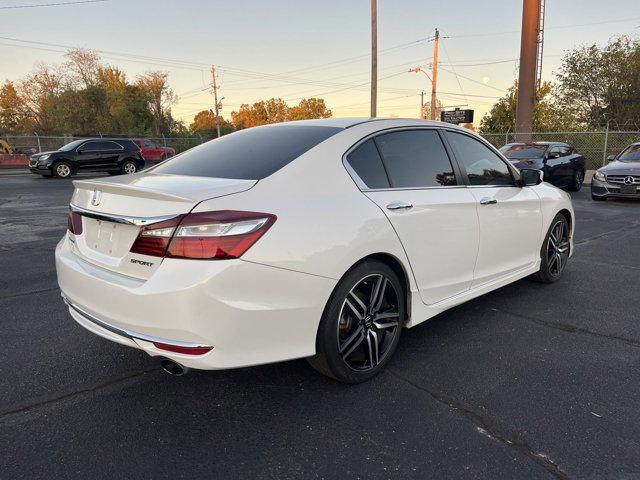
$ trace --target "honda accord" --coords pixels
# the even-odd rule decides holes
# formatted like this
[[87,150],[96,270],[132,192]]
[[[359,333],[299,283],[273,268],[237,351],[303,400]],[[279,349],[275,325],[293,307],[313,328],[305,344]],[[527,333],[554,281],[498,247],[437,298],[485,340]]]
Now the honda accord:
[[315,369],[341,382],[358,383],[373,377],[390,361],[403,332],[452,307],[527,276],[550,284],[560,278],[572,252],[574,213],[567,193],[543,182],[540,171],[514,168],[495,148],[470,131],[445,123],[405,119],[328,119],[284,123],[242,130],[201,145],[145,171],[121,177],[74,181],[67,231],[55,252],[58,282],[72,318],[97,335],[160,358],[165,370],[178,375],[190,368],[213,370],[247,366],[307,357]]

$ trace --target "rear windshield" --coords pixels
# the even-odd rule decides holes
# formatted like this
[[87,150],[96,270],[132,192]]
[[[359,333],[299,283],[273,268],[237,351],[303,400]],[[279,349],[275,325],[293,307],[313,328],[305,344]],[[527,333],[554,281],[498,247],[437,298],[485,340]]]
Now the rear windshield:
[[624,162],[640,162],[640,144],[632,145],[625,150],[620,156],[617,160]]
[[545,152],[548,146],[544,145],[507,145],[501,148],[500,147],[500,152],[504,154],[507,158],[512,159],[524,159],[543,158]]
[[334,127],[279,124],[242,130],[205,143],[167,161],[150,170],[154,173],[238,179],[259,180],[269,176],[321,142],[342,130]]

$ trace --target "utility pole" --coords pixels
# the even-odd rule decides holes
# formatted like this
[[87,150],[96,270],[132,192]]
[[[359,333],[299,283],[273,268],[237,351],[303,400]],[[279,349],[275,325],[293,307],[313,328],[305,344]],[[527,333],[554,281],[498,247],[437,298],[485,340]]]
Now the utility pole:
[[215,71],[215,67],[216,66],[212,65],[211,70],[213,86],[214,99],[215,105],[215,119],[217,135],[218,139],[221,135],[220,135],[219,112],[219,107],[217,95],[217,84]]
[[422,119],[424,114],[424,98],[425,92],[423,91],[422,90],[420,95],[421,97],[421,104],[419,118]]
[[538,31],[540,24],[540,17],[541,9],[540,0],[523,0],[523,9],[518,90],[515,131],[515,141],[528,142],[532,139],[531,133],[533,129],[533,111],[536,94],[536,60],[538,48]]
[[376,117],[377,113],[377,45],[377,0],[371,0],[371,96],[370,117]]
[[437,99],[436,95],[437,87],[437,75],[438,61],[439,39],[439,32],[437,28],[435,29],[433,61],[432,80],[431,105],[431,113],[430,111],[431,120],[436,120],[436,105]]

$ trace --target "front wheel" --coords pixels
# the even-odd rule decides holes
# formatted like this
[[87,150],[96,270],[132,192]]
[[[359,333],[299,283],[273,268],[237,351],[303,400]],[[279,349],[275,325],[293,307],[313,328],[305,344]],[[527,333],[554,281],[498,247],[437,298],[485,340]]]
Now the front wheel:
[[52,168],[52,174],[57,178],[62,178],[60,179],[69,178],[73,174],[73,170],[70,164],[66,161],[62,161],[54,164]]
[[318,331],[316,344],[317,354],[307,361],[319,372],[344,383],[358,383],[368,380],[378,374],[388,362],[396,349],[400,336],[405,316],[405,298],[400,280],[394,271],[385,264],[374,260],[370,260],[361,263],[353,268],[341,279],[325,307]]
[[575,170],[572,180],[568,190],[576,192],[580,190],[584,181],[584,172],[581,170]]
[[602,196],[597,196],[592,194],[591,197],[593,201],[606,201],[606,197]]
[[557,214],[553,220],[550,228],[546,236],[541,249],[541,259],[540,270],[530,277],[532,279],[544,283],[552,283],[559,280],[566,266],[569,255],[569,250],[570,246],[569,239],[569,226],[566,217],[561,214]]

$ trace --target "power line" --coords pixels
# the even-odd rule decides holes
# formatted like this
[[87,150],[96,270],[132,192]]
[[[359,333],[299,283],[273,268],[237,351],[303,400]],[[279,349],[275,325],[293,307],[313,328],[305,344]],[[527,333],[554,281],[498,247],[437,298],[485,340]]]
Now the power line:
[[52,3],[38,4],[22,5],[4,6],[0,6],[0,10],[11,9],[36,8],[39,7],[49,7],[58,6],[75,5],[84,4],[99,3],[109,1],[107,0],[78,0],[74,1],[60,2]]
[[[551,29],[558,29],[575,28],[600,25],[614,23],[618,23],[631,22],[640,20],[640,17],[632,17],[623,19],[607,20],[595,22],[579,24],[570,24],[544,27],[548,30]],[[452,35],[448,38],[463,38],[476,37],[493,36],[509,34],[520,33],[522,30],[507,30],[509,31],[491,32],[465,33],[466,34]]]
[[490,88],[499,91],[506,94],[506,90],[486,84],[482,82],[469,77],[463,75],[457,74],[453,71],[444,68],[441,69],[460,77],[472,82],[488,88]]
[[[465,93],[461,82],[459,77],[455,70],[455,67],[454,67],[445,44],[447,42],[443,42],[443,44],[442,44],[445,55],[446,56],[448,61],[450,62],[452,70],[455,76],[457,82],[460,89],[461,93]],[[468,103],[468,100],[465,94],[465,99]]]

